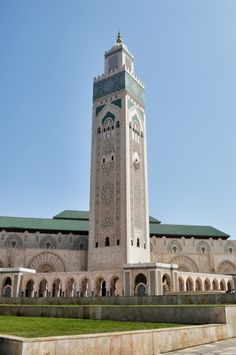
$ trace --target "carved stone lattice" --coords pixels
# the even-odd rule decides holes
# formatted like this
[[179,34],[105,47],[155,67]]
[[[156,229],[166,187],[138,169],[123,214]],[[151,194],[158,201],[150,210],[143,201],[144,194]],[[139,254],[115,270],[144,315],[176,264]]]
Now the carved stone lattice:
[[200,241],[199,243],[198,241],[196,248],[197,248],[197,252],[201,254],[209,254],[210,252],[210,247],[208,243],[204,241]]
[[103,142],[102,150],[102,154],[108,154],[114,151],[114,145],[110,139],[109,141],[107,140]]
[[49,249],[55,249],[57,246],[56,239],[49,235],[48,236],[44,236],[40,241],[40,248]]
[[5,242],[5,247],[10,248],[8,247],[18,248],[22,248],[23,244],[22,238],[18,235],[16,234],[12,234],[8,236]]
[[230,241],[228,241],[225,246],[224,248],[224,252],[228,254],[235,254],[236,252],[236,244],[234,242]]
[[101,196],[103,202],[106,206],[110,205],[110,204],[112,201],[114,197],[114,188],[113,184],[109,183],[107,183],[102,187],[102,191]]
[[[43,252],[34,257],[31,261],[28,266],[29,268],[34,269],[38,272],[41,270],[47,269],[48,266],[50,266],[51,270],[55,272],[64,272],[66,271],[65,268],[63,261],[56,255],[52,253],[47,252]],[[44,267],[45,265],[45,269]]]
[[104,228],[113,226],[114,222],[113,217],[111,216],[105,216],[107,217],[103,217],[101,222],[101,226]]
[[76,239],[75,240],[73,244],[73,249],[76,250],[87,250],[88,248],[88,240],[87,236],[85,237],[86,236],[81,236]]
[[176,240],[173,240],[169,242],[167,246],[167,251],[169,252],[173,252],[171,253],[175,252],[179,253],[182,252],[182,246],[180,242]]

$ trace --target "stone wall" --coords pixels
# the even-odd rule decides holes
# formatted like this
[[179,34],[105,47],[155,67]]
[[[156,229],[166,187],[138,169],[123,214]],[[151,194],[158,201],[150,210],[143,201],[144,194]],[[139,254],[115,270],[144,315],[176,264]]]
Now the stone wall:
[[176,323],[193,325],[191,324],[226,324],[226,319],[225,306],[200,306],[202,305],[194,306],[157,306],[152,306],[148,305],[144,306],[104,306],[99,305],[75,306],[66,306],[30,305],[0,305],[0,315],[12,315],[34,317],[47,317],[70,318],[102,320],[128,321],[141,322],[153,322]]
[[[11,314],[17,310],[24,310],[23,314],[32,315],[32,311],[36,316],[40,313],[46,316],[49,311],[52,316],[82,316],[88,319],[114,319],[136,321],[142,320],[151,321],[161,321],[191,323],[215,323],[195,326],[187,326],[179,328],[171,328],[165,329],[122,332],[101,334],[79,335],[27,339],[23,338],[8,336],[0,338],[1,354],[6,355],[11,355],[15,354],[22,355],[35,354],[39,355],[47,353],[51,355],[80,354],[101,354],[105,355],[112,354],[148,355],[161,353],[212,342],[225,339],[236,336],[236,306],[184,306],[152,307],[148,306],[130,307],[126,306],[120,307],[97,306],[73,307],[45,307],[41,306],[33,307],[21,306],[17,306],[5,307]],[[5,313],[4,309],[1,305],[0,312]]]
[[97,334],[60,337],[52,337],[33,339],[29,339],[14,337],[0,337],[1,351],[1,355],[42,355],[46,354],[55,355],[66,355],[64,354],[77,355],[99,354],[108,355],[124,354],[131,355],[147,355],[160,354],[164,352],[171,351],[183,348],[207,343],[229,338],[228,325],[206,325],[202,326],[175,328],[170,328],[166,329],[126,332]]
[[0,297],[0,304],[17,304],[40,305],[48,304],[53,305],[64,305],[68,304],[83,305],[196,305],[231,304],[236,304],[236,294],[228,293],[204,293],[200,294],[192,293],[193,294],[186,293],[175,295],[154,296],[136,297],[138,296],[128,297],[65,297],[61,298],[57,297],[53,298],[41,298],[37,297],[31,298],[14,298]]
[[218,273],[223,274],[221,273],[234,272],[236,269],[236,240],[226,240],[218,239],[216,240],[212,238],[207,239],[185,238],[186,237],[178,238],[157,237],[153,236],[150,238],[151,254],[151,262],[158,262],[178,264],[181,271],[186,271],[193,272]]

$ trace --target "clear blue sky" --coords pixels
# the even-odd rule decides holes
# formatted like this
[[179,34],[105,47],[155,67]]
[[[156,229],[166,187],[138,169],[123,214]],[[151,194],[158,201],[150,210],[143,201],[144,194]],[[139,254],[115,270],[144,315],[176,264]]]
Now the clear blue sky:
[[150,214],[166,223],[212,225],[236,237],[236,0],[121,0],[116,2],[103,0],[98,1],[60,0],[17,0],[5,1],[0,1],[0,114],[1,128],[0,151],[0,215],[43,217],[50,217],[64,209],[88,209],[89,201],[92,85],[93,77],[103,72],[104,52],[114,44],[119,28],[125,43],[134,55],[136,74],[145,82],[148,137],[148,157]]

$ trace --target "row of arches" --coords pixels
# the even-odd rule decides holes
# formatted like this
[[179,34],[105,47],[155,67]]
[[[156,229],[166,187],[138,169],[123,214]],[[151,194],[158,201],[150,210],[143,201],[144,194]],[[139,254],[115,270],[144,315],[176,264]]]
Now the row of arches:
[[[114,275],[110,278],[99,275],[94,278],[85,275],[79,278],[75,276],[64,278],[62,274],[54,277],[47,277],[46,273],[35,276],[29,276],[22,280],[22,286],[19,295],[22,297],[77,297],[100,296],[116,296],[123,295],[122,285],[119,275]],[[164,294],[170,292],[232,292],[234,288],[234,284],[231,277],[222,278],[219,274],[212,278],[208,275],[202,275],[176,274],[176,278],[167,273],[163,273],[160,280],[162,289],[159,289],[159,294]],[[147,282],[147,276],[143,273],[138,273],[133,280],[133,289],[132,294],[138,296],[144,296],[150,294],[150,280]],[[8,297],[14,296],[13,291],[15,287],[13,284],[14,280],[12,276],[6,276],[1,283],[1,296]]]
[[211,291],[227,291],[231,292],[233,290],[234,286],[233,287],[233,282],[231,279],[227,281],[223,279],[219,280],[215,279],[211,280],[208,278],[203,279],[199,278],[197,278],[194,282],[193,278],[189,277],[185,280],[184,281],[183,277],[179,277],[178,280],[178,287],[180,292],[188,291],[192,292]]
[[170,275],[166,273],[162,277],[162,289],[163,293],[176,291],[179,292],[212,292],[217,291],[231,292],[234,288],[234,284],[231,278],[226,279],[220,278],[214,278],[210,279],[209,277],[200,276],[196,277],[179,275],[178,278],[176,287],[174,287],[173,282]]
[[39,280],[30,279],[23,284],[22,293],[22,297],[77,297],[100,296],[116,296],[122,294],[122,290],[120,280],[118,276],[113,276],[110,280],[106,280],[104,277],[100,276],[93,281],[86,277],[76,280],[76,278],[70,278],[66,280],[63,280],[59,277],[53,280],[48,280],[47,278],[43,278]]

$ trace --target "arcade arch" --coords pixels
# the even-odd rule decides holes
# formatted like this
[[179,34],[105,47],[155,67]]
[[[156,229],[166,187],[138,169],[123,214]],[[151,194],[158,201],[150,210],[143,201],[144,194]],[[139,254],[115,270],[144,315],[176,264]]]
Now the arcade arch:
[[184,292],[185,290],[184,280],[183,277],[180,276],[178,279],[179,292]]
[[188,277],[186,281],[186,291],[194,291],[194,286],[193,279],[190,277]]
[[211,284],[209,279],[208,278],[204,280],[204,291],[211,291]]
[[203,291],[203,287],[202,280],[199,278],[197,278],[195,282],[195,290],[196,292]]
[[34,282],[31,278],[26,284],[25,289],[25,297],[34,297]]
[[170,292],[171,290],[171,279],[169,274],[165,273],[162,277],[162,288],[163,294],[167,292]]
[[48,293],[48,283],[46,279],[42,279],[44,280],[41,280],[39,284],[39,288],[38,293],[39,297],[47,297]]
[[226,289],[226,284],[225,280],[222,279],[220,282],[220,289],[221,291],[225,291]]
[[118,276],[113,276],[110,281],[110,294],[111,296],[115,296],[120,295],[120,281]]
[[97,285],[95,287],[96,291],[96,295],[99,296],[106,296],[107,294],[107,287],[105,279],[103,277],[99,277],[99,279],[98,277],[95,284]]
[[52,287],[52,297],[61,297],[62,295],[62,283],[60,279],[57,279],[53,282]]
[[219,290],[219,284],[217,280],[215,278],[212,283],[212,291],[216,291]]
[[89,296],[90,288],[91,283],[87,277],[85,277],[81,279],[80,284],[80,296],[83,297],[87,297]]
[[142,273],[140,273],[135,277],[135,281],[134,294],[140,297],[146,296],[144,295],[147,294],[147,280],[146,276]]
[[5,297],[11,297],[12,283],[12,279],[10,277],[6,277],[4,281],[3,279],[2,288],[2,296]]
[[72,278],[70,278],[66,283],[66,292],[65,290],[66,297],[73,297],[75,296],[76,286],[75,280]]

